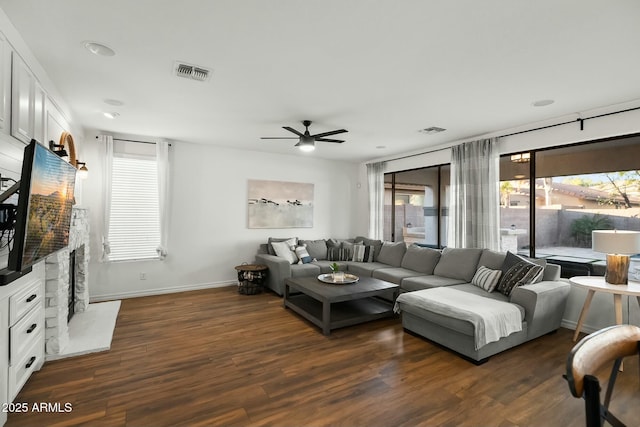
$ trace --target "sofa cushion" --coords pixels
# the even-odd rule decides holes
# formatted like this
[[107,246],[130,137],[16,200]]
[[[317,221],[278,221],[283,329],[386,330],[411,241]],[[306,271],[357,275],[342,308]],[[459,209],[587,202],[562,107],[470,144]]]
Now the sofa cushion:
[[547,263],[546,267],[545,265],[542,281],[558,281],[561,277],[561,266],[555,264]]
[[[471,284],[459,284],[451,287],[454,289],[479,295],[484,297],[507,302],[511,302],[510,298],[501,293],[497,292],[488,293],[482,289],[478,287]],[[525,317],[525,309],[520,304],[516,304],[521,312],[523,320]]]
[[353,250],[353,256],[351,261],[356,262],[373,262],[374,252],[374,246],[367,246],[363,244],[355,244]]
[[319,239],[317,240],[300,240],[298,244],[305,244],[310,256],[315,259],[320,260],[327,260],[327,245],[325,239]]
[[472,248],[445,248],[442,252],[441,256],[434,270],[435,275],[451,278],[464,280],[465,283],[469,283],[473,277],[477,269],[478,262],[483,250]]
[[332,271],[330,265],[334,264],[334,262],[338,264],[339,268],[339,271],[347,271],[349,268],[348,263],[344,262],[336,261],[320,260],[318,261],[313,261],[312,263],[320,268],[320,273],[327,274],[332,273]]
[[384,242],[380,251],[377,261],[388,265],[394,267],[400,267],[406,250],[406,244],[403,242]]
[[501,270],[497,269],[498,270],[491,269],[480,264],[476,273],[472,279],[471,284],[475,285],[488,292],[492,292],[496,287],[500,281],[500,278],[502,274]]
[[365,246],[373,246],[374,250],[373,261],[377,261],[383,243],[381,240],[373,239],[361,236],[357,236],[354,241],[362,241]]
[[420,247],[415,245],[410,245],[407,249],[401,263],[401,267],[418,272],[429,275],[433,274],[434,269],[441,255],[440,251],[424,247]]
[[279,238],[275,238],[269,237],[268,240],[267,245],[268,253],[271,255],[276,255],[276,253],[272,245],[273,242],[281,242],[293,239],[295,239],[295,241],[293,245],[297,245],[297,237]]
[[455,279],[433,275],[426,275],[424,276],[409,277],[403,279],[400,284],[401,289],[405,291],[413,291],[438,287],[457,285],[466,282],[460,279]]
[[372,273],[372,277],[389,282],[396,284],[400,284],[404,278],[413,277],[420,275],[421,274],[415,271],[403,268],[380,268],[382,269],[377,269]]
[[511,267],[507,272],[500,282],[497,288],[498,292],[502,293],[507,296],[509,296],[515,287],[533,283],[536,278],[541,276],[544,268],[539,265],[523,260],[522,260]]
[[362,277],[372,277],[373,272],[378,269],[385,268],[389,268],[388,264],[384,264],[379,262],[364,263],[356,262],[348,262],[348,272],[357,276]]
[[506,254],[502,252],[493,251],[488,249],[484,249],[478,263],[478,266],[484,266],[490,269],[495,270],[501,270],[505,260]]
[[307,250],[306,245],[300,245],[295,248],[295,252],[298,259],[298,263],[302,263],[304,264],[312,262],[312,258],[309,254]]
[[317,277],[321,272],[319,266],[312,263],[305,264],[295,264],[291,266],[291,277],[307,277],[312,276]]
[[286,241],[276,242],[272,242],[271,245],[275,251],[275,255],[279,257],[287,260],[291,264],[297,263],[298,258],[295,252],[296,242],[296,238],[292,238]]

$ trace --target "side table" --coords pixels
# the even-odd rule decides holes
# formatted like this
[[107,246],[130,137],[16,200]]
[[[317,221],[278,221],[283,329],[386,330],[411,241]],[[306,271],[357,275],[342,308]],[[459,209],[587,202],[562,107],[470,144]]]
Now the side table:
[[246,295],[251,295],[261,293],[263,289],[263,283],[268,273],[268,268],[266,265],[254,264],[243,264],[234,267],[238,275],[238,293]]
[[622,324],[622,295],[635,296],[640,306],[640,283],[631,281],[626,285],[617,285],[606,283],[604,277],[598,276],[577,276],[569,279],[570,283],[579,287],[587,289],[588,293],[578,320],[577,326],[574,334],[573,341],[576,342],[578,337],[595,292],[603,292],[613,294],[616,324]]

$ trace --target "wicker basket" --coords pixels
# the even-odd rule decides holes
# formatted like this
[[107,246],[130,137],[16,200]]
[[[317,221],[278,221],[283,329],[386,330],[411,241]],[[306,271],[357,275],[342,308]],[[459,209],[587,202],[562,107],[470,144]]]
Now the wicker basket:
[[251,295],[261,293],[263,290],[263,283],[267,274],[267,266],[244,264],[243,265],[235,267],[238,273],[238,294]]

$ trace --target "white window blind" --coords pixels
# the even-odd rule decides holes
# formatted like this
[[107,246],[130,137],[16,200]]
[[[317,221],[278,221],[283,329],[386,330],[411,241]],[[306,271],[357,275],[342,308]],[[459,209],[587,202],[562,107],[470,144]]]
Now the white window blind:
[[113,159],[112,174],[112,185],[111,216],[109,230],[110,251],[109,260],[116,261],[158,258],[157,249],[160,243],[160,230],[158,192],[157,165],[155,158],[148,158],[116,155]]

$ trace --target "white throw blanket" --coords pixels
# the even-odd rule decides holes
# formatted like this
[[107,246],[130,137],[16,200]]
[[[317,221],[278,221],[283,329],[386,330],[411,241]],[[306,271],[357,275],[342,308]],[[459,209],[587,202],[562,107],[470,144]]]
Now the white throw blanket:
[[401,309],[398,303],[412,305],[442,315],[470,322],[474,325],[475,335],[475,346],[476,350],[491,342],[497,341],[501,338],[522,330],[522,316],[520,310],[515,304],[483,297],[475,294],[445,287],[439,287],[423,290],[403,293],[398,296],[394,308],[395,313],[399,313]]

